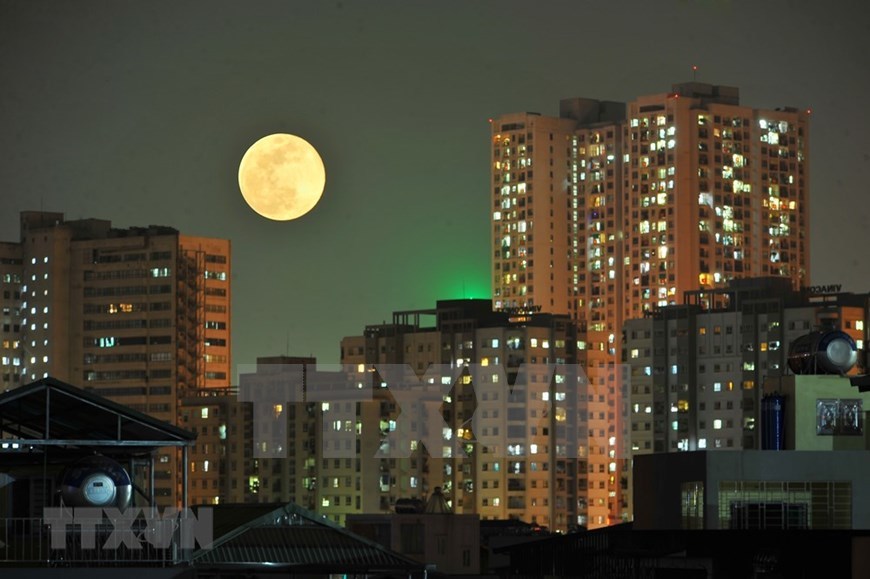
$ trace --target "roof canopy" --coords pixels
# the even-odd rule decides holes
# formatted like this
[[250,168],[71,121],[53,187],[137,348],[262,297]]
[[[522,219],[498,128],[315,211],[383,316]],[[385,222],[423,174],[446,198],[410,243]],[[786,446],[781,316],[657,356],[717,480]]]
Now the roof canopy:
[[158,447],[190,445],[197,438],[195,434],[81,389],[49,377],[0,394],[0,433],[4,438],[3,443],[18,443],[29,448],[51,446],[98,448],[103,452],[123,449],[128,454],[146,453]]

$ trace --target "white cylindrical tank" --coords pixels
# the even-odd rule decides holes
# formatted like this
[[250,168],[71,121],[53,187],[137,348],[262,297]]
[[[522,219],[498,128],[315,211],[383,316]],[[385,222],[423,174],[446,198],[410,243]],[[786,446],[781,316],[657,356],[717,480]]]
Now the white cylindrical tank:
[[797,338],[791,345],[788,358],[788,365],[795,374],[845,374],[854,367],[857,362],[857,347],[855,342],[847,333],[838,330],[824,332],[818,331]]
[[80,459],[66,469],[62,477],[61,490],[64,505],[75,507],[116,507],[120,509],[126,509],[130,504],[132,496],[132,482],[130,476],[122,466],[112,459],[99,455],[95,455]]

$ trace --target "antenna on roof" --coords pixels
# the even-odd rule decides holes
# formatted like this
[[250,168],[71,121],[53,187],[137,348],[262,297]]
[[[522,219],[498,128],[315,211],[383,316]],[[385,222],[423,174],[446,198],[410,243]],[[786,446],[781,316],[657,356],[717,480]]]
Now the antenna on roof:
[[698,66],[696,65],[692,65],[693,77],[693,81],[697,81]]

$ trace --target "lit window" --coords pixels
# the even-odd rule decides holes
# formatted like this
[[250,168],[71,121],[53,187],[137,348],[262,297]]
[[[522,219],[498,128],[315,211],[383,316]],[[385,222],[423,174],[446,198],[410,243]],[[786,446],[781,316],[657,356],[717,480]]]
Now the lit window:
[[207,407],[203,407],[202,409],[201,407],[201,418],[204,419],[208,419],[209,415],[209,410]]
[[722,428],[722,420],[720,419],[715,419],[713,422],[713,428],[718,430]]

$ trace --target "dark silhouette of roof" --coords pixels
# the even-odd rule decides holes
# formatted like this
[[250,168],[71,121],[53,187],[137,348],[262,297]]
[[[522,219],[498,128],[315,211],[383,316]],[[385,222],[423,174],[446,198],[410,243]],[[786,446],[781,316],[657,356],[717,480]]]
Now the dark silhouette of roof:
[[387,573],[391,572],[420,573],[425,568],[421,563],[389,550],[379,544],[354,534],[323,517],[292,504],[224,505],[201,507],[213,509],[214,541],[211,547],[200,549],[193,553],[192,564],[200,569],[212,567],[239,567],[275,570],[285,569],[295,573]]
[[39,446],[98,447],[104,452],[114,447],[127,449],[136,448],[144,453],[158,447],[189,445],[197,435],[82,389],[49,377],[0,394],[0,431],[14,441],[19,441],[31,447]]

